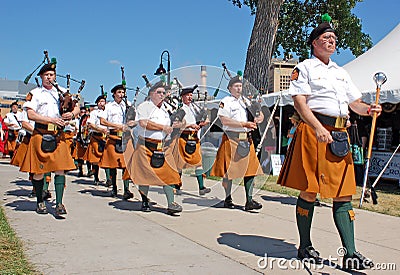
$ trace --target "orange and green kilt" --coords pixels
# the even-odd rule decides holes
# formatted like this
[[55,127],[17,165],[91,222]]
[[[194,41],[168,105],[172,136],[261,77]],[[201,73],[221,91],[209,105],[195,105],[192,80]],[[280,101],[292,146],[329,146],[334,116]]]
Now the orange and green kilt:
[[[165,161],[162,167],[157,168],[153,168],[150,163],[152,154],[152,151],[144,145],[141,137],[138,142],[132,157],[132,165],[128,166],[127,169],[134,183],[140,185],[157,186],[181,184],[181,179],[176,167],[173,155],[172,154],[172,149],[170,146],[164,147]],[[147,138],[145,140],[154,143],[158,143],[162,141],[156,140]]]
[[65,131],[64,133],[65,139],[69,149],[69,151],[71,155],[72,156],[74,149],[74,144],[73,140],[75,135],[75,133],[71,131]]
[[253,141],[250,138],[250,149],[249,154],[245,157],[240,156],[236,151],[238,144],[237,139],[229,139],[225,133],[222,137],[221,145],[218,150],[215,161],[210,174],[211,176],[215,176],[227,178],[230,180],[232,179],[245,177],[252,176],[262,175],[263,173],[261,166],[255,152]]
[[54,152],[43,152],[41,149],[42,135],[35,129],[29,143],[25,158],[24,159],[20,166],[20,172],[30,172],[36,174],[41,174],[49,172],[64,170],[74,170],[75,166],[74,162],[69,152],[69,149],[66,143],[64,133],[55,131],[40,130],[41,134],[46,134],[57,135],[57,146]]
[[84,156],[86,152],[87,147],[86,149],[80,142],[76,141],[74,149],[72,155],[73,159],[77,160],[79,159],[83,159]]
[[[133,165],[133,156],[134,150],[133,139],[131,138],[129,138],[127,142],[126,148],[123,154],[125,159],[126,167],[129,167]],[[123,180],[127,180],[131,179],[128,169],[125,169],[124,173],[122,177]]]
[[104,151],[99,163],[99,166],[103,168],[119,168],[121,169],[126,167],[126,166],[123,153],[117,153],[115,149],[115,147],[117,140],[121,140],[121,138],[116,135],[109,135],[109,136],[106,143]]
[[[202,166],[202,160],[200,144],[199,140],[197,136],[197,131],[183,131],[180,137],[174,141],[171,145],[173,152],[174,157],[178,170],[181,170],[185,168]],[[196,149],[194,153],[190,154],[186,152],[185,148],[187,140],[191,140],[196,141]],[[186,138],[187,134],[191,135],[194,138]]]
[[13,132],[15,137],[15,138],[11,140],[9,139],[7,139],[5,146],[5,151],[15,151],[17,146],[17,144],[18,130],[8,130],[9,132]]
[[11,158],[10,164],[17,166],[20,166],[24,159],[26,155],[26,153],[28,149],[29,141],[30,143],[31,134],[27,133],[26,134],[23,139],[21,144],[19,145],[14,154],[12,160]]
[[102,142],[106,142],[106,140],[102,133],[92,133],[90,137],[90,142],[87,148],[83,157],[83,160],[88,161],[91,163],[99,163],[103,154],[104,153],[99,151],[99,142],[104,141]]
[[[287,152],[286,158],[282,167],[280,173],[277,183],[287,187],[294,188],[303,191],[315,193],[320,193],[321,198],[333,198],[345,196],[354,195],[356,191],[355,177],[352,157],[350,153],[343,158],[338,157],[332,154],[327,143],[317,142],[315,131],[310,126],[302,121],[299,125]],[[325,126],[328,131],[334,130],[341,131],[347,131],[341,127],[341,129]]]

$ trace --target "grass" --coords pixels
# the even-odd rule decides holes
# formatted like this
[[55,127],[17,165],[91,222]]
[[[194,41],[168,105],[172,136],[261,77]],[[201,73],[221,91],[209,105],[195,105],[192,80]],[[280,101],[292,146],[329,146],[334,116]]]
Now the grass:
[[0,207],[0,274],[38,274],[33,268],[33,267],[27,260],[24,254],[23,247],[21,241],[17,237],[14,231],[10,226],[5,215],[4,211],[2,207]]
[[[378,204],[373,204],[371,198],[367,198],[369,202],[363,201],[362,209],[389,215],[394,216],[400,217],[400,189],[397,183],[393,181],[383,181],[378,183],[376,187],[376,191],[378,198]],[[255,178],[255,186],[263,190],[284,194],[295,197],[299,196],[299,191],[294,189],[281,186],[276,184],[277,176],[272,176],[264,175]],[[362,187],[357,186],[356,194],[353,197],[352,204],[354,208],[359,208],[359,202],[362,190]],[[332,203],[332,199],[321,199],[321,202]]]

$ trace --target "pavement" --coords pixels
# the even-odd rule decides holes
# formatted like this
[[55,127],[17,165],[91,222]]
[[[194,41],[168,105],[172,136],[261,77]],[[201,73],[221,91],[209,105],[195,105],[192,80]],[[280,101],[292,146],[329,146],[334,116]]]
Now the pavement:
[[[68,173],[64,201],[68,213],[64,220],[54,217],[55,197],[53,182],[50,187],[53,197],[46,203],[50,214],[40,215],[35,213],[36,199],[27,197],[32,188],[27,174],[19,172],[17,167],[10,166],[7,159],[1,159],[0,163],[1,181],[0,188],[1,200],[10,224],[22,240],[27,257],[41,274],[267,274],[349,274],[341,269],[340,239],[333,222],[331,205],[327,204],[315,208],[312,232],[313,245],[325,260],[321,265],[302,263],[295,258],[299,241],[295,219],[296,198],[255,189],[254,199],[264,204],[260,212],[244,212],[245,193],[243,186],[236,186],[232,194],[236,209],[223,209],[224,192],[220,182],[207,179],[204,184],[213,190],[204,196],[199,196],[195,176],[183,175],[183,194],[175,196],[177,202],[185,209],[179,216],[170,216],[165,213],[166,199],[161,187],[151,187],[149,194],[152,204],[152,213],[140,212],[140,197],[136,187],[130,185],[135,197],[127,202],[122,200],[122,183],[120,170],[118,176],[119,197],[113,198],[109,197],[110,190],[102,185],[93,185],[93,178],[78,178],[75,172]],[[376,269],[353,274],[396,274],[400,268],[400,218],[355,209],[356,217],[355,232],[357,250],[375,261]],[[100,180],[105,178],[104,171],[100,170]]]

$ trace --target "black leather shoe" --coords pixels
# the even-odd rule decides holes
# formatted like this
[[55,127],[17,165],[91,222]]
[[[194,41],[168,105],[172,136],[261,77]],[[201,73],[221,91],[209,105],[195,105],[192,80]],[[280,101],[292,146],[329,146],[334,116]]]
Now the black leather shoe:
[[79,171],[77,176],[79,177],[83,177],[83,172],[81,171]]
[[60,203],[60,204],[57,205],[55,211],[56,216],[64,215],[68,213],[67,212],[64,205]]
[[172,203],[168,205],[167,212],[170,215],[177,213],[182,212],[182,206],[181,206],[177,203],[176,202],[172,202]]
[[36,197],[36,193],[33,191],[32,190],[28,196],[29,198],[33,198]]
[[107,179],[107,180],[105,184],[106,187],[108,187],[112,186],[112,182],[111,179]]
[[46,214],[48,213],[47,210],[46,206],[44,202],[41,202],[37,204],[36,212],[39,214]]
[[128,190],[124,192],[123,196],[123,200],[127,200],[134,197],[132,193]]
[[312,263],[318,264],[322,262],[322,258],[318,256],[321,254],[312,247],[313,246],[309,246],[305,248],[299,248],[297,257],[301,260],[308,261]]
[[225,200],[224,203],[224,208],[234,209],[235,207],[235,206],[232,201],[233,200]]
[[254,200],[246,202],[245,207],[245,211],[253,210],[257,210],[262,208],[262,204],[261,204]]
[[345,256],[343,259],[343,269],[348,270],[354,269],[355,270],[360,270],[369,269],[374,267],[374,263],[369,259],[362,255],[360,252],[356,251],[352,256]]
[[44,190],[42,194],[42,196],[43,200],[47,200],[51,198],[52,197],[50,191],[46,190]]
[[204,187],[204,188],[199,190],[199,195],[205,195],[205,194],[210,192],[212,190],[209,188]]
[[117,197],[117,191],[113,190],[112,190],[110,194],[111,197]]
[[141,211],[146,212],[151,212],[151,210],[149,206],[149,203],[147,202],[142,202]]

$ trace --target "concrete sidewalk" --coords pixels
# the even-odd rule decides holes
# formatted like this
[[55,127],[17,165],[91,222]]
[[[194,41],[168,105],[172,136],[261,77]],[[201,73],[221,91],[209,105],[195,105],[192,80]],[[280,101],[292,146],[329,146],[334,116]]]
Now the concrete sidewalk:
[[[43,274],[189,274],[246,274],[261,273],[288,274],[301,272],[305,274],[346,274],[337,265],[342,264],[336,252],[341,245],[332,217],[330,205],[315,208],[312,234],[313,244],[327,260],[321,266],[304,264],[294,259],[297,253],[298,237],[294,214],[295,198],[258,190],[254,198],[264,205],[259,214],[242,211],[245,199],[243,186],[238,186],[233,194],[234,203],[240,205],[233,210],[223,208],[221,202],[225,194],[219,181],[206,180],[205,185],[213,191],[205,196],[199,196],[195,177],[184,176],[183,194],[176,197],[176,201],[182,204],[184,210],[179,217],[165,215],[166,198],[161,188],[154,187],[150,188],[149,196],[153,203],[151,214],[140,212],[139,192],[131,186],[135,198],[129,201],[123,201],[121,195],[115,199],[108,197],[109,191],[103,186],[94,186],[90,178],[76,178],[74,174],[68,175],[64,203],[68,212],[65,219],[55,219],[54,214],[54,184],[50,185],[53,197],[47,204],[50,214],[42,215],[35,214],[36,200],[27,197],[32,187],[26,174],[18,172],[18,168],[8,165],[6,160],[1,160],[0,165],[1,178],[0,191],[3,196],[2,202],[10,223],[24,243],[29,258]],[[356,209],[356,248],[380,265],[380,270],[368,270],[365,274],[398,274],[395,270],[389,271],[381,269],[400,269],[400,218],[393,217]],[[118,188],[122,189],[121,181]]]

